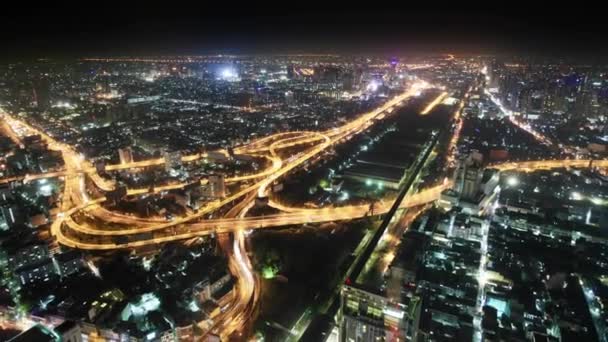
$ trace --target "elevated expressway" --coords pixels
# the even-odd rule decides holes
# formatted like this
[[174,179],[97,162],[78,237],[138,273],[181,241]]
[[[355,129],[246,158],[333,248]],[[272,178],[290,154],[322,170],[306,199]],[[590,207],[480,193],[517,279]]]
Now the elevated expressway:
[[[259,294],[259,287],[246,254],[244,234],[245,230],[353,219],[370,215],[370,204],[314,209],[287,207],[272,201],[269,205],[283,212],[279,214],[257,217],[246,217],[247,210],[252,207],[254,196],[265,194],[269,185],[293,169],[314,161],[329,148],[352,137],[370,126],[383,115],[426,86],[418,84],[379,108],[337,128],[321,132],[285,132],[258,139],[245,146],[235,148],[234,153],[254,155],[269,159],[271,166],[256,174],[239,176],[227,179],[229,183],[245,183],[239,190],[224,199],[210,203],[196,213],[170,221],[157,218],[141,218],[108,210],[103,207],[104,197],[89,199],[84,186],[84,175],[89,176],[95,185],[105,191],[113,190],[114,184],[98,175],[95,168],[68,146],[56,141],[51,137],[20,121],[6,116],[9,125],[20,125],[34,133],[41,134],[51,149],[61,150],[65,161],[65,170],[52,174],[24,176],[25,181],[48,177],[65,176],[65,185],[62,201],[62,212],[52,224],[51,232],[60,244],[80,249],[95,250],[110,250],[142,247],[217,233],[234,232],[234,239],[219,242],[229,257],[231,271],[237,279],[237,291],[226,312],[215,320],[216,324],[211,331],[226,334],[239,328],[255,308],[255,303]],[[491,166],[502,171],[512,170],[525,171],[569,167],[579,168],[592,166],[608,168],[608,160],[573,160],[547,160],[503,163]],[[411,195],[403,201],[402,206],[409,207],[435,201],[450,184],[446,182]],[[109,164],[105,170],[110,171],[161,165],[166,161],[162,158],[115,166]],[[295,146],[306,146],[305,150],[286,159],[281,158],[276,151]],[[203,219],[209,214],[220,208],[232,204],[232,208],[226,217],[217,219]],[[188,183],[179,183],[153,188],[154,193],[182,187]],[[189,162],[208,157],[208,152],[181,157],[183,162]],[[382,214],[389,209],[390,203],[379,202],[374,208],[374,214]],[[80,216],[90,216],[106,224],[91,224],[77,221]],[[129,189],[129,195],[147,194],[151,189]],[[436,99],[432,104],[436,105],[442,102]],[[225,239],[226,234],[222,234],[219,239]],[[445,98],[445,92],[439,96]]]
[[[343,125],[323,132],[285,132],[258,139],[248,145],[235,148],[234,153],[257,155],[267,158],[271,161],[271,167],[256,174],[245,175],[227,179],[227,183],[242,182],[246,184],[225,199],[212,202],[194,213],[171,221],[153,223],[148,220],[143,220],[123,214],[114,215],[99,206],[106,198],[89,199],[85,188],[84,175],[88,176],[98,188],[104,191],[112,191],[116,185],[98,175],[95,167],[69,146],[56,140],[40,130],[20,120],[4,114],[3,117],[9,126],[18,128],[18,131],[25,131],[29,134],[39,134],[52,150],[61,151],[65,162],[65,170],[56,173],[24,176],[23,181],[29,181],[42,178],[60,176],[65,177],[65,185],[62,198],[61,213],[53,223],[51,231],[59,242],[71,247],[90,249],[90,244],[81,244],[68,238],[61,228],[65,222],[67,228],[71,228],[71,216],[83,209],[95,214],[98,209],[103,217],[117,218],[136,227],[144,225],[146,232],[157,232],[171,228],[175,230],[184,228],[173,228],[201,218],[210,213],[252,192],[263,194],[271,183],[299,166],[316,160],[329,148],[348,139],[371,126],[374,121],[423,89],[429,87],[426,83],[420,81],[415,83],[405,92],[393,98],[378,108]],[[107,165],[106,170],[118,170],[130,168],[143,168],[164,163],[163,157],[155,159],[119,165]],[[310,143],[314,145],[284,161],[278,155],[277,150]],[[153,192],[160,192],[183,187],[190,183],[177,183],[153,188]],[[207,157],[206,153],[183,156],[181,160],[188,162]],[[150,189],[128,189],[128,195],[136,195],[148,193]],[[219,153],[225,153],[225,151],[215,151]],[[169,240],[176,240],[175,236]],[[132,232],[127,228],[126,232]]]
[[[209,203],[196,212],[173,220],[158,218],[142,218],[108,210],[102,206],[105,198],[89,199],[84,188],[82,175],[87,173],[98,187],[113,189],[113,184],[98,176],[93,168],[71,149],[31,127],[21,123],[34,132],[43,136],[51,148],[61,150],[66,160],[66,170],[39,176],[34,175],[25,177],[26,182],[45,177],[62,176],[67,178],[61,215],[53,223],[51,231],[60,243],[74,248],[94,250],[106,250],[143,247],[210,234],[311,223],[317,223],[360,218],[370,214],[370,204],[316,209],[287,207],[272,201],[268,204],[283,213],[259,217],[242,217],[203,219],[206,215],[248,194],[264,195],[269,185],[293,169],[317,158],[329,147],[349,138],[373,124],[373,120],[411,96],[423,86],[413,88],[377,109],[358,118],[340,127],[322,132],[283,132],[255,140],[248,145],[235,148],[235,153],[252,155],[267,158],[272,166],[255,174],[244,175],[226,179],[227,183],[242,182],[246,184],[225,199]],[[608,160],[570,160],[546,160],[503,163],[491,166],[502,171],[511,170],[528,171],[566,167],[582,168],[592,166],[608,168]],[[449,184],[445,183],[421,191],[412,195],[403,202],[402,206],[409,207],[434,201]],[[183,187],[189,183],[176,183],[152,188],[128,189],[128,195],[138,195],[152,192],[157,193]],[[278,156],[278,150],[300,145],[313,145],[305,150],[285,160]],[[145,167],[164,163],[164,158],[128,164],[128,167]],[[93,224],[75,219],[76,214],[90,216],[105,224]],[[374,213],[381,214],[388,210],[389,204],[380,202],[374,208]],[[183,155],[182,160],[187,162],[203,158],[207,154]],[[429,106],[439,104],[447,95],[443,92],[425,108],[424,112],[430,111]]]
[[[88,243],[66,238],[59,242],[75,248],[99,250],[105,250],[141,247],[212,234],[257,229],[345,220],[360,218],[370,214],[370,204],[315,209],[288,207],[272,201],[268,205],[282,211],[280,214],[250,217],[211,219],[180,225],[171,224],[172,222],[160,219],[148,219],[147,225],[131,227],[124,229],[99,228],[77,223],[71,219],[71,215],[87,207],[74,208],[72,212],[67,213],[65,222],[69,229],[77,233],[93,236],[101,240],[105,238],[109,241],[111,237],[135,235],[143,233],[158,232],[173,227],[169,233],[158,234],[148,239],[123,243],[109,242],[104,243],[98,242]],[[602,168],[608,168],[608,160],[573,160],[549,160],[512,162],[497,164],[490,166],[501,171],[518,171],[523,172],[561,168],[585,168],[591,166]],[[411,207],[435,201],[439,198],[442,191],[451,186],[448,181],[411,195],[403,201],[402,207]],[[107,215],[102,213],[100,218],[107,222],[123,224],[132,224],[136,218],[126,215]],[[390,202],[380,202],[374,208],[374,214],[383,214],[390,208]],[[97,206],[102,202],[98,200],[89,202],[89,206]]]
[[[386,111],[391,112],[395,106],[399,105],[405,100],[418,92],[421,86],[415,86],[406,92],[388,102],[380,108],[362,116],[346,125],[324,132],[312,132],[284,133],[278,136],[262,138],[241,149],[235,149],[235,153],[269,153],[273,166],[271,170],[261,175],[249,178],[257,182],[217,203],[212,203],[196,214],[170,222],[145,222],[141,228],[146,230],[172,232],[174,236],[155,237],[151,240],[140,240],[127,243],[131,248],[202,235],[198,230],[205,229],[209,232],[216,227],[212,225],[206,228],[190,227],[186,223],[203,215],[243,197],[242,201],[232,207],[224,219],[215,221],[222,222],[229,222],[231,227],[236,222],[248,220],[245,216],[248,210],[252,207],[255,196],[264,194],[271,183],[296,167],[314,161],[332,145],[339,143],[364,130],[373,124],[373,119],[377,119]],[[203,321],[197,324],[202,331],[216,333],[226,339],[235,331],[241,331],[255,314],[260,293],[259,279],[253,273],[251,264],[246,252],[244,229],[234,231],[233,235],[221,234],[217,237],[221,247],[228,256],[230,270],[237,280],[232,296],[227,296],[220,300],[226,304],[227,310],[213,318],[213,326],[209,330]],[[64,233],[64,229],[71,230],[75,224],[72,215],[84,209],[88,212],[99,210],[113,219],[119,219],[130,224],[141,222],[127,215],[113,215],[99,205],[106,199],[100,198],[92,201],[87,200],[69,210],[56,219],[51,228],[52,233],[60,243],[76,248],[91,249],[99,249],[99,242],[92,243],[75,241]],[[293,146],[317,143],[317,144],[283,161],[279,156],[276,150]],[[198,223],[203,224],[212,220],[207,220]],[[112,250],[118,246],[114,244]]]
[[[361,116],[345,125],[323,132],[315,132],[283,133],[280,138],[261,138],[250,147],[242,148],[253,151],[249,153],[260,153],[267,150],[273,160],[273,169],[260,174],[249,176],[245,179],[262,179],[244,187],[224,199],[210,203],[193,214],[170,221],[159,220],[155,222],[148,221],[142,222],[137,218],[126,215],[114,215],[99,207],[104,198],[86,202],[67,211],[53,223],[51,231],[60,243],[71,247],[85,249],[102,249],[133,248],[188,238],[211,233],[213,227],[216,223],[224,221],[235,227],[234,223],[227,219],[217,220],[205,220],[198,224],[207,226],[207,233],[201,233],[202,228],[196,226],[190,227],[192,221],[196,220],[248,194],[255,192],[259,195],[263,195],[270,184],[295,168],[318,159],[329,147],[341,142],[366,129],[373,124],[373,120],[387,110],[394,108],[426,86],[422,84],[418,84],[407,91],[389,101],[379,108]],[[71,216],[84,209],[88,212],[99,210],[104,219],[109,218],[110,222],[119,221],[132,226],[121,230],[99,229],[76,223]],[[73,235],[69,236],[70,232],[95,236],[100,231],[106,231],[111,233],[101,235],[120,236],[139,234],[138,240],[142,233],[153,233],[152,238],[147,240],[132,241],[125,243],[106,243],[77,241]],[[285,160],[280,159],[277,153],[278,149],[305,144],[311,144],[317,142],[313,146]],[[272,225],[279,225],[281,220],[276,220]],[[170,236],[158,236],[168,232]],[[297,220],[291,217],[290,221]],[[204,223],[208,221],[213,223]]]

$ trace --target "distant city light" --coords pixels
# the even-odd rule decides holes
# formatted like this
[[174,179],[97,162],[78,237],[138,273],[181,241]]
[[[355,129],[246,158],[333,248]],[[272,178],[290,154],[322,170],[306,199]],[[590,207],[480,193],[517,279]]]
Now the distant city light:
[[56,108],[73,109],[75,108],[75,105],[70,104],[69,102],[59,101],[52,106],[52,107]]
[[507,178],[507,185],[513,187],[519,185],[519,179],[517,177],[513,176]]
[[220,76],[220,79],[228,81],[234,81],[238,80],[238,74],[234,68],[230,67],[226,67],[226,68],[221,69],[219,76]]
[[191,312],[196,312],[200,311],[200,307],[198,305],[195,300],[193,300],[189,303],[188,308]]
[[47,184],[40,187],[40,193],[45,196],[50,196],[52,193],[52,186],[49,184]]
[[583,198],[582,194],[576,191],[573,191],[570,196],[571,199],[577,201],[582,200]]
[[235,76],[234,71],[231,69],[226,69],[222,70],[221,76],[224,78],[230,78]]
[[138,317],[143,316],[149,312],[157,310],[160,306],[160,301],[156,295],[152,293],[146,293],[141,296],[139,301],[135,303],[129,303],[123,310],[123,320],[126,315],[127,319],[131,315]]
[[385,308],[383,312],[384,314],[400,320],[401,318],[402,320],[405,315],[405,312],[402,310],[395,310],[391,308]]
[[366,86],[367,91],[376,92],[378,89],[380,85],[378,81],[377,80],[373,80]]
[[480,287],[484,287],[487,283],[489,279],[489,275],[488,275],[487,271],[483,270],[478,276],[477,279],[480,286]]
[[341,196],[339,200],[341,201],[345,201],[349,199],[349,193],[345,191],[344,191]]

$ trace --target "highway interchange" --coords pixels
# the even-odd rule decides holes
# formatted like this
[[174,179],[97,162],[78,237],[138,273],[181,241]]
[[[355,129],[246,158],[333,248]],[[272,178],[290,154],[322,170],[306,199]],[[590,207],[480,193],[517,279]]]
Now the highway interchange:
[[[64,188],[62,196],[61,211],[51,226],[51,233],[60,244],[74,248],[99,250],[112,249],[135,248],[209,234],[214,230],[207,228],[187,227],[194,221],[228,204],[233,205],[226,215],[225,221],[236,220],[245,221],[246,212],[251,208],[256,196],[265,194],[268,188],[273,182],[296,168],[318,160],[331,146],[341,143],[368,128],[378,119],[393,111],[394,107],[401,105],[408,99],[431,86],[419,80],[403,93],[387,101],[384,105],[341,126],[324,132],[286,132],[259,139],[246,146],[235,149],[235,153],[259,155],[264,153],[271,161],[271,167],[257,174],[229,180],[235,182],[244,181],[244,185],[237,191],[224,199],[212,202],[195,213],[169,221],[154,222],[122,214],[116,214],[102,208],[101,204],[106,200],[103,196],[90,200],[85,184],[85,177],[89,177],[96,187],[104,191],[111,191],[116,185],[98,175],[95,168],[71,147],[56,140],[47,134],[23,121],[4,113],[3,118],[9,125],[13,131],[22,136],[39,134],[52,150],[60,151],[64,157],[65,171],[54,176],[64,176]],[[207,327],[205,320],[198,323],[207,332],[213,332],[223,337],[227,337],[236,330],[243,328],[256,307],[259,289],[257,277],[253,274],[251,264],[246,254],[244,230],[236,225],[232,225],[233,235],[223,234],[218,235],[220,244],[228,256],[230,269],[237,280],[235,290],[231,292],[231,297],[222,298],[221,302],[227,302],[226,307],[218,317],[213,317],[213,327]],[[92,213],[129,223],[135,229],[172,233],[162,237],[146,235],[152,239],[141,239],[124,243],[95,243],[78,241],[73,233],[81,234],[84,226],[76,224],[72,216],[86,210],[87,214]],[[121,166],[108,166],[106,170],[113,170],[143,167],[162,164],[165,160],[155,159]],[[304,150],[284,160],[278,156],[277,150],[304,144]],[[185,156],[181,159],[186,162],[203,158],[203,153],[193,156]],[[52,175],[25,176],[23,180],[48,177]],[[141,189],[129,189],[130,194],[139,194]],[[178,234],[176,230],[189,230]],[[248,184],[251,179],[254,184]],[[125,232],[131,232],[130,227]]]
[[[410,98],[432,86],[422,81],[417,81],[408,89],[376,109],[334,129],[321,132],[284,132],[258,139],[234,149],[235,154],[248,155],[267,159],[269,167],[257,173],[226,178],[226,183],[239,185],[225,198],[210,202],[199,210],[171,220],[160,218],[142,218],[104,208],[105,197],[90,198],[86,177],[100,190],[107,192],[115,188],[114,182],[100,176],[95,167],[72,148],[21,120],[2,112],[5,123],[2,128],[15,141],[26,135],[39,134],[52,150],[61,151],[65,165],[65,170],[50,173],[0,179],[0,183],[20,180],[27,182],[43,178],[64,177],[64,184],[60,213],[52,223],[51,232],[59,244],[79,249],[101,250],[133,249],[217,233],[220,245],[229,258],[229,268],[237,280],[234,293],[222,300],[227,308],[212,320],[216,323],[209,327],[200,322],[201,328],[225,337],[242,328],[255,309],[259,294],[259,280],[253,272],[246,250],[245,231],[256,229],[354,219],[370,215],[370,204],[315,209],[284,206],[270,199],[269,205],[281,213],[264,216],[247,216],[257,196],[267,196],[269,186],[295,169],[314,163],[333,146],[341,143],[364,131]],[[590,167],[591,160],[568,159],[515,162],[509,162],[491,166],[502,171],[513,170],[524,171],[568,167]],[[450,184],[448,180],[408,196],[402,203],[402,207],[413,207],[435,201]],[[105,171],[134,170],[165,164],[164,157],[130,163],[105,166]],[[150,188],[128,189],[128,195],[140,195],[152,192],[156,193],[184,187],[189,183],[177,183]],[[443,92],[419,114],[425,115],[446,98],[448,93]],[[208,152],[182,156],[182,162],[187,163],[209,157]],[[374,214],[382,214],[389,210],[392,202],[379,202],[374,209]],[[224,206],[231,209],[221,218],[205,218]],[[608,160],[593,161],[593,167],[608,167]],[[298,152],[284,158],[285,150],[295,150]],[[214,151],[227,156],[227,150]],[[453,138],[450,142],[450,151],[455,143]],[[460,122],[455,132],[456,137],[460,128]],[[461,102],[457,115],[463,107]],[[81,220],[84,216],[92,220]]]

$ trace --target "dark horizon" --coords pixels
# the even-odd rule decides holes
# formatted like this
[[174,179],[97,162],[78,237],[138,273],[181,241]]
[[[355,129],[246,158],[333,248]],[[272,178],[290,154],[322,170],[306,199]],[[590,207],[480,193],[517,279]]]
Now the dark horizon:
[[434,53],[479,54],[523,54],[589,58],[594,59],[608,56],[608,46],[603,45],[601,22],[596,14],[570,12],[566,16],[529,12],[525,15],[477,11],[434,12],[430,11],[388,12],[331,12],[322,14],[309,12],[288,15],[274,14],[259,15],[227,11],[225,15],[195,14],[177,14],[169,10],[169,14],[152,13],[148,11],[111,13],[72,13],[59,10],[35,9],[27,16],[2,16],[0,26],[0,40],[5,52],[0,59],[11,61],[41,58],[68,58],[118,56],[146,56],[226,54],[280,54],[313,53],[400,55],[412,55]]

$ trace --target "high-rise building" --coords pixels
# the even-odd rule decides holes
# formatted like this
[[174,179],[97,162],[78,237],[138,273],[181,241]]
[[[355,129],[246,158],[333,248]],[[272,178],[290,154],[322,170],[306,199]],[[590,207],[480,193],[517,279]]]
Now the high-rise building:
[[132,163],[133,161],[133,156],[131,147],[125,147],[118,150],[120,162],[121,164],[125,164]]
[[470,200],[474,200],[480,189],[484,169],[482,166],[482,156],[479,152],[474,152],[465,159],[461,160],[455,173],[454,186],[454,190],[459,193],[461,199]]
[[354,286],[344,285],[341,292],[340,327],[340,341],[350,342],[377,341],[416,341],[421,311],[421,301],[419,297],[413,296],[409,297],[405,296],[399,301],[392,300],[380,294],[374,293]]
[[23,223],[22,216],[20,212],[16,206],[6,205],[0,207],[0,231],[5,231],[18,225]]
[[173,152],[165,152],[164,154],[165,166],[166,171],[180,167],[181,167],[182,163],[182,157],[180,152],[179,151],[175,151]]
[[37,264],[33,266],[17,270],[16,273],[22,285],[25,285],[40,282],[45,282],[49,280],[58,276],[58,271],[56,265],[49,259],[47,259],[40,264]]
[[14,269],[26,268],[49,260],[50,256],[48,248],[46,245],[32,245],[19,250],[13,255],[9,258],[9,262]]
[[7,341],[14,342],[28,342],[32,341],[47,342],[57,342],[62,341],[62,337],[52,330],[40,324],[37,324],[15,336]]
[[61,336],[61,340],[65,342],[79,342],[83,341],[82,334],[82,330],[79,324],[71,320],[67,320],[53,329],[57,334]]
[[4,184],[0,185],[0,202],[6,202],[13,198],[13,195],[11,186],[8,184]]
[[46,78],[37,78],[33,83],[32,92],[33,90],[33,98],[37,108],[42,111],[48,110],[51,104],[50,93],[50,81]]
[[293,91],[289,91],[285,92],[285,101],[286,105],[291,106],[293,105],[295,101],[294,100],[294,95]]
[[396,57],[392,57],[389,62],[390,64],[390,68],[388,73],[389,79],[393,80],[396,76],[397,68],[398,63],[399,65],[399,59]]
[[218,198],[223,198],[226,196],[225,185],[225,180],[224,175],[219,174],[209,175],[208,189],[208,193],[209,197]]
[[294,65],[289,65],[287,68],[287,76],[290,80],[294,79],[296,74],[294,69],[295,69]]
[[342,90],[346,91],[350,91],[354,90],[355,79],[353,74],[352,71],[350,72],[344,73],[342,76]]
[[361,69],[356,68],[354,69],[348,70],[342,73],[341,77],[342,85],[342,90],[347,91],[355,91],[359,89],[362,81],[362,77],[363,73]]
[[466,171],[464,176],[463,185],[462,195],[461,195],[463,199],[474,200],[480,189],[481,182],[483,174],[483,169],[479,165],[473,164],[467,165]]

